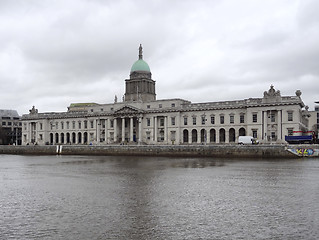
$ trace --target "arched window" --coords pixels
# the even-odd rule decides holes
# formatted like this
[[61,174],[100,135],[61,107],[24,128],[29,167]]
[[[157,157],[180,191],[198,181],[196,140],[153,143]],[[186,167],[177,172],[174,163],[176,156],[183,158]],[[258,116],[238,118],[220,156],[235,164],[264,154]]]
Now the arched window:
[[81,144],[82,142],[82,135],[80,131],[78,134],[78,143]]
[[186,129],[184,130],[183,131],[183,141],[184,143],[188,143],[189,135],[188,130]]
[[73,131],[72,136],[72,143],[75,144],[76,142],[76,135]]
[[210,141],[211,143],[215,143],[216,141],[216,130],[215,129],[211,129],[210,132]]
[[70,142],[70,133],[67,133],[66,136],[66,143],[69,144]]
[[55,142],[56,144],[59,143],[59,134],[57,132],[55,135]]
[[225,129],[223,128],[222,127],[219,131],[219,139],[220,143],[224,143],[226,139],[225,133]]
[[229,142],[235,142],[236,137],[235,133],[235,129],[233,128],[232,127],[229,131]]
[[87,144],[88,140],[88,133],[86,131],[84,134],[84,144]]
[[192,143],[197,143],[197,131],[198,130],[194,129],[192,131]]
[[240,128],[239,131],[239,136],[246,136],[246,130],[244,128]]
[[50,133],[50,144],[53,145],[54,143],[54,137],[53,133]]
[[64,144],[64,133],[61,133],[61,144]]

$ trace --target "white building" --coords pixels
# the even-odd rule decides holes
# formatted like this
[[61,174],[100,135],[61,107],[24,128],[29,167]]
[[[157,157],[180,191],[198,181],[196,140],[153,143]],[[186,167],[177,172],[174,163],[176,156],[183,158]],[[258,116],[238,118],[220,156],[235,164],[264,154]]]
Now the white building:
[[112,104],[82,103],[69,105],[67,112],[59,113],[40,113],[33,107],[28,114],[22,116],[22,140],[23,144],[102,144],[134,143],[151,144],[203,144],[234,143],[238,142],[238,136],[250,135],[265,143],[272,142],[283,142],[286,135],[290,135],[295,131],[308,131],[308,109],[302,110],[305,106],[301,99],[301,92],[297,90],[295,96],[283,96],[271,86],[269,90],[264,92],[262,98],[251,98],[234,101],[196,103],[181,99],[172,99],[156,100],[155,85],[149,66],[143,59],[141,45],[139,51],[139,58],[132,66],[129,79],[125,79],[125,94],[121,103],[116,98]]

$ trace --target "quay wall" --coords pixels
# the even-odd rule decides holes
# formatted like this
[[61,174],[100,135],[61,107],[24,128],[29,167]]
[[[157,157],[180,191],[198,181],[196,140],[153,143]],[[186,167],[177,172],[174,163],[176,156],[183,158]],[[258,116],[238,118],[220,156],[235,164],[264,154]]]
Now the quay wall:
[[[40,146],[36,145],[20,146],[12,146],[2,145],[0,148],[0,154],[32,155],[54,155],[58,154],[65,155],[114,155],[137,156],[160,156],[183,157],[213,157],[236,158],[294,158],[299,157],[286,149],[290,147],[287,145],[244,145],[246,146],[238,145],[172,145],[168,146],[148,145],[135,146],[129,145],[108,145],[104,146],[76,145],[52,145]],[[315,149],[319,149],[318,144]],[[312,149],[315,146],[311,145]]]

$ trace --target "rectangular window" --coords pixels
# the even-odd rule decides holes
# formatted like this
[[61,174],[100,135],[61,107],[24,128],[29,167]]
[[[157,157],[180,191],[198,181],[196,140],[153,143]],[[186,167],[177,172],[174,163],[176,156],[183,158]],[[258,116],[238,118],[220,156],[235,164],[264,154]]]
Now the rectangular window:
[[187,125],[188,123],[188,118],[186,117],[184,117],[184,125]]
[[56,128],[57,130],[59,126],[58,122],[57,121],[55,124]]
[[81,122],[78,122],[78,128],[81,129]]
[[84,128],[87,129],[88,125],[87,126],[87,121],[84,121]]
[[215,116],[211,116],[211,124],[215,124]]
[[289,111],[288,114],[288,121],[293,121],[293,112]]
[[150,105],[147,105],[147,109],[150,109]]
[[172,102],[171,107],[175,107],[175,103],[173,103]]
[[159,104],[159,108],[162,108],[162,104]]
[[174,126],[175,126],[175,117],[171,117],[171,125]]
[[150,126],[151,124],[151,122],[150,118],[147,118],[147,126]]
[[196,125],[196,117],[193,117],[193,125]]
[[163,127],[164,125],[164,118],[160,118],[160,126]]
[[90,121],[91,128],[94,128],[94,121]]
[[6,122],[2,122],[2,125],[5,126],[6,124]]
[[43,128],[43,124],[41,122],[40,124],[40,130],[44,129]]
[[241,114],[240,117],[240,123],[244,123],[245,122],[245,118],[244,114]]
[[114,120],[110,120],[110,127],[113,128],[114,128]]
[[256,123],[257,121],[257,113],[253,113],[252,117],[253,123]]
[[271,132],[271,139],[275,141],[277,140],[276,137],[276,132]]
[[222,114],[220,117],[220,124],[224,124],[224,116]]
[[[64,122],[61,122],[61,128],[63,131],[64,127]],[[42,127],[40,123],[40,125],[40,130]]]
[[69,129],[69,122],[66,122],[66,128]]
[[106,127],[105,122],[105,120],[101,120],[100,125],[101,123],[102,128],[105,128]]
[[275,115],[276,114],[272,113],[271,112],[270,117],[271,122],[275,122]]
[[72,128],[75,129],[75,121],[73,121],[72,124]]
[[230,124],[234,124],[234,115],[230,115]]
[[202,125],[205,125],[206,120],[206,116],[201,116],[201,119]]
[[39,135],[40,140],[43,140],[43,136],[44,135],[40,134]]
[[254,136],[252,137],[257,139],[257,130],[255,129],[252,130],[253,135]]

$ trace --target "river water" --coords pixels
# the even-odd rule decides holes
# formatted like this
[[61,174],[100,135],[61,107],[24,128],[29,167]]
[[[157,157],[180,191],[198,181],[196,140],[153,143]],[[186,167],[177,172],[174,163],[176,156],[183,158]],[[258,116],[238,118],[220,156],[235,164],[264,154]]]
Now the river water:
[[319,159],[270,160],[217,159],[136,157],[93,156],[34,156],[0,155],[0,239],[192,239],[319,239]]

